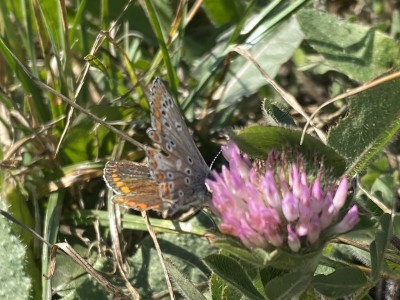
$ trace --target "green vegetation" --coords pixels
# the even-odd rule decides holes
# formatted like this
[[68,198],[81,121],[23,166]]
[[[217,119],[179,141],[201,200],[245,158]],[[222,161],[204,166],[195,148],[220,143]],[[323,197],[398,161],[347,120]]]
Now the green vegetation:
[[[168,86],[187,123],[206,162],[210,165],[229,136],[252,158],[260,158],[273,148],[297,147],[309,157],[321,154],[334,176],[359,176],[360,185],[349,198],[360,207],[360,221],[355,230],[326,244],[322,252],[308,259],[319,266],[310,273],[295,268],[290,272],[281,270],[269,262],[288,260],[288,266],[298,262],[293,258],[259,251],[249,252],[235,239],[222,239],[216,226],[217,218],[209,211],[182,222],[161,219],[157,212],[149,212],[177,298],[204,299],[286,299],[297,296],[301,299],[314,299],[320,295],[335,298],[351,295],[356,299],[394,299],[400,295],[399,218],[397,214],[399,197],[399,144],[396,136],[400,127],[399,83],[400,49],[397,39],[400,33],[399,11],[385,7],[380,3],[335,6],[331,4],[315,9],[310,1],[219,0],[183,1],[144,0],[140,1],[35,0],[25,1],[0,0],[0,208],[42,237],[49,245],[4,217],[0,215],[0,299],[109,299],[120,292],[132,299],[138,295],[143,299],[170,297],[158,254],[140,212],[115,207],[102,177],[104,165],[108,160],[121,159],[144,162],[146,154],[126,137],[100,124],[87,111],[142,144],[152,144],[146,133],[151,121],[146,93],[154,77],[160,76]],[[73,252],[63,248],[54,255],[49,246],[65,242],[114,287],[107,288],[95,276],[72,260]],[[336,96],[340,98],[322,108],[311,122],[301,147],[301,132],[314,110]],[[393,294],[370,290],[385,281]],[[211,168],[219,170],[226,163],[220,155]],[[55,270],[50,279],[45,278],[55,260]]]

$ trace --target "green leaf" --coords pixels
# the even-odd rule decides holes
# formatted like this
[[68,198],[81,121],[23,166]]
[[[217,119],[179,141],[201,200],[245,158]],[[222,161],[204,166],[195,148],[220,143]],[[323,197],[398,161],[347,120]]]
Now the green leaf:
[[[194,237],[187,234],[158,234],[157,236],[164,258],[173,261],[178,270],[183,270],[190,281],[196,285],[205,286],[211,273],[202,260],[207,254],[215,252],[217,249],[212,248],[206,240]],[[140,293],[145,299],[152,298],[154,294],[164,291],[166,287],[165,279],[157,252],[154,248],[154,243],[150,238],[146,238],[141,242],[141,246],[137,250],[133,256],[127,258],[127,260],[135,271],[131,275],[129,279],[132,284]]]
[[278,127],[252,126],[238,132],[238,135],[233,137],[233,139],[238,145],[241,150],[250,156],[256,158],[265,159],[269,151],[273,149],[282,149],[288,146],[291,146],[299,151],[308,159],[313,162],[317,153],[323,158],[325,167],[332,170],[335,175],[340,175],[344,173],[345,163],[344,159],[331,148],[312,136],[306,134],[302,145],[300,145],[301,134],[301,130]]
[[174,283],[178,288],[182,295],[187,299],[202,300],[206,299],[202,294],[188,278],[184,276],[181,272],[169,259],[165,259],[165,263],[169,274],[171,278]]
[[[324,248],[324,255],[320,259],[316,274],[328,275],[332,273],[334,270],[343,268],[349,266],[349,261],[355,261],[353,260],[361,261],[363,265],[368,267],[371,265],[370,260],[370,255],[369,251],[357,248],[353,246],[342,244],[338,244],[332,243]],[[357,237],[357,235],[353,233],[352,238]],[[369,243],[372,239],[368,239],[365,243]],[[349,235],[343,237],[347,238]]]
[[396,236],[400,236],[400,215],[396,215],[398,214],[394,215],[393,220],[393,227],[394,233]]
[[206,264],[219,276],[241,292],[246,296],[252,299],[265,299],[257,290],[244,270],[237,260],[223,255],[217,254],[206,256],[205,260]]
[[376,234],[375,240],[370,244],[371,262],[372,273],[371,275],[371,279],[374,283],[379,279],[380,273],[383,266],[384,260],[384,254],[392,236],[393,227],[392,226],[392,220],[390,214],[383,214],[380,220],[381,229]]
[[[18,79],[18,81],[23,87],[26,94],[31,94],[33,99],[35,103],[43,103],[43,95],[41,90],[37,86],[29,77],[25,72],[25,71],[22,67],[22,63],[16,58],[12,51],[8,48],[4,42],[4,40],[0,38],[0,53],[4,59],[7,64],[8,68],[12,70],[12,71]],[[47,119],[50,114],[48,108],[44,105],[40,105],[38,110],[36,112],[39,116],[42,121]],[[40,109],[43,108],[43,110]]]
[[297,14],[297,18],[307,41],[317,52],[324,56],[326,62],[336,70],[345,74],[356,81],[365,82],[374,78],[390,69],[397,69],[400,65],[399,61],[400,49],[397,43],[389,37],[368,27],[341,20],[334,16],[311,9],[303,9]]
[[85,135],[81,133],[85,132],[89,132],[93,127],[93,123],[88,120],[90,122],[82,122],[79,127],[73,127],[69,130],[67,135],[64,140],[63,145],[60,152],[64,155],[64,157],[69,159],[70,162],[75,163],[92,159],[93,152],[96,135]]
[[218,276],[214,273],[213,273],[210,280],[210,289],[212,297],[213,300],[222,300],[223,298],[223,291],[225,287],[225,282]]
[[107,68],[104,65],[97,57],[91,54],[89,54],[84,57],[85,61],[87,61],[90,65],[90,66],[95,68],[101,71],[104,75],[108,76]]
[[[48,43],[51,45],[53,56],[57,65],[57,80],[54,86],[58,88],[62,93],[67,94],[67,91],[74,89],[73,81],[68,81],[69,76],[72,75],[71,52],[68,45],[67,36],[65,33],[65,16],[63,12],[64,7],[61,2],[53,0],[39,0],[37,3],[37,8],[40,13],[37,17],[36,21],[39,26],[40,39],[43,44]],[[50,102],[53,117],[57,117],[64,114],[62,107],[55,102]],[[38,105],[44,106],[41,100],[35,105],[37,110],[42,110],[45,108],[37,107]]]
[[[155,218],[151,218],[151,223],[154,230],[158,232],[171,233],[180,233],[204,236],[213,228],[214,224],[210,224],[206,222],[204,216],[199,215],[186,222],[181,222]],[[68,216],[68,219],[75,224],[82,225],[92,225],[95,220],[102,226],[106,227],[110,226],[109,223],[108,213],[100,210],[81,210],[79,213],[73,212]],[[147,231],[147,228],[141,216],[130,214],[124,214],[122,218],[123,228],[127,229],[143,231]]]
[[265,120],[266,118],[267,124],[274,125],[285,125],[291,127],[296,127],[296,124],[294,120],[287,111],[282,110],[278,105],[274,104],[271,100],[267,99],[268,100],[264,101],[262,109],[263,109],[264,116]]
[[[54,192],[50,194],[45,217],[44,224],[44,233],[43,235],[45,240],[52,244],[57,242],[58,233],[60,224],[62,207],[63,202],[63,198],[65,194],[65,189],[61,189],[57,192]],[[43,272],[47,273],[50,259],[49,256],[50,252],[49,248],[44,246],[42,250],[42,268]],[[42,279],[42,287],[43,299],[47,299],[51,293],[51,285],[48,279],[44,277]]]
[[42,15],[42,19],[41,20],[44,24],[47,31],[48,37],[50,38],[54,53],[58,58],[62,51],[66,50],[65,47],[64,32],[63,25],[62,20],[63,22],[63,16],[60,5],[60,2],[56,1],[40,0],[38,2],[38,7]]
[[244,1],[240,0],[241,1],[221,0],[216,1],[214,0],[204,0],[203,5],[204,8],[211,20],[218,26],[224,25],[224,24],[232,22],[236,22],[240,20],[244,12],[246,7]]
[[396,187],[398,184],[398,177],[392,173],[390,174],[383,174],[376,179],[371,188],[370,191],[373,195],[378,195],[379,200],[386,206],[390,208],[393,208],[393,201],[396,197],[394,193],[395,193]]
[[[51,280],[51,285],[52,289],[56,290],[58,295],[63,299],[89,299],[104,300],[109,299],[109,295],[105,289],[100,286],[100,284],[79,265],[73,261],[70,257],[59,252],[56,257],[56,267],[55,272]],[[99,271],[103,272],[105,274],[112,272],[112,267],[113,263],[111,258],[106,256],[100,255],[94,250],[90,251],[90,256],[87,257],[88,254],[87,249],[78,243],[74,243],[73,246],[75,250]],[[68,238],[71,242],[71,237]]]
[[169,80],[169,87],[173,96],[177,96],[177,75],[173,67],[170,55],[166,44],[164,38],[161,25],[161,22],[156,10],[155,4],[149,0],[144,0],[144,1],[148,16],[157,39],[160,49],[162,53],[163,60],[166,66],[168,74]]
[[[231,50],[232,45],[236,43],[244,45],[262,66],[266,68],[270,75],[274,76],[274,72],[291,56],[295,48],[302,40],[299,36],[300,32],[295,30],[295,25],[293,21],[285,22],[297,10],[308,1],[306,0],[299,0],[288,3],[279,0],[275,0],[270,3],[257,14],[250,17],[242,30],[242,34],[233,39],[228,38],[232,35],[232,28],[221,34],[217,40],[217,44],[199,61],[196,67],[192,72],[196,77],[199,83],[186,100],[183,108],[185,111],[189,104],[201,94],[206,87],[210,88],[210,84],[213,78],[217,74],[223,69],[226,62],[226,57]],[[219,126],[228,120],[234,109],[234,105],[240,103],[242,95],[247,95],[258,91],[257,86],[260,87],[267,84],[252,64],[242,57],[236,57],[234,63],[234,71],[230,70],[227,75],[227,80],[229,80],[229,90],[223,90],[228,92],[222,96],[224,100],[219,102],[217,109],[218,114],[214,119]],[[235,75],[240,75],[240,83],[236,80]],[[245,75],[255,74],[255,76],[249,77],[245,77]],[[234,85],[234,81],[239,84],[240,88]],[[240,73],[234,74],[238,69]],[[293,33],[288,29],[294,29]]]
[[349,168],[346,173],[352,175],[365,169],[370,162],[374,157],[378,153],[391,141],[400,128],[400,101],[398,101],[400,93],[400,80],[398,79],[380,85],[350,98],[350,105],[349,112],[345,118],[334,128],[329,133],[328,140],[328,144],[335,148],[340,154],[346,157]]
[[234,288],[229,285],[226,284],[219,276],[214,273],[213,273],[210,280],[210,287],[212,299],[215,300],[237,299],[242,299],[244,298],[237,289]]
[[231,239],[219,239],[214,242],[213,245],[219,248],[224,250],[229,253],[235,256],[248,263],[252,264],[256,266],[261,266],[268,260],[262,258],[261,255],[254,255],[254,253],[250,251],[246,248],[238,241]]
[[363,273],[359,270],[355,268],[350,267],[346,267],[335,270],[332,274],[326,275],[318,275],[314,277],[313,283],[316,290],[320,293],[327,297],[334,298],[338,298],[347,296],[354,293],[361,288],[367,283],[367,279]]
[[[0,263],[1,267],[0,278],[1,285],[0,286],[0,299],[27,299],[31,298],[30,291],[32,287],[32,280],[26,273],[26,252],[25,245],[16,236],[12,229],[12,224],[7,219],[0,215],[0,245],[1,249],[0,254]],[[0,201],[0,209],[6,209],[5,202]]]
[[[319,262],[322,252],[320,248],[312,252],[299,254],[295,253],[287,252],[280,249],[276,249],[267,256],[263,255],[269,260],[266,263],[267,265],[279,270],[296,271],[300,271],[304,274],[314,274]],[[257,253],[261,256],[264,250],[260,249],[256,249],[252,251]]]
[[265,288],[267,297],[270,299],[277,299],[275,300],[284,299],[291,299],[300,294],[307,289],[312,280],[312,274],[306,274],[302,272],[292,272],[286,274],[282,276],[277,277],[268,282]]
[[382,154],[375,159],[374,159],[373,163],[368,166],[365,176],[364,174],[361,179],[363,184],[368,188],[366,189],[371,189],[374,183],[381,175],[386,174],[392,174],[392,168],[389,163],[388,158],[387,156]]
[[[12,246],[6,244],[9,242],[5,236],[8,235],[15,247],[15,262],[14,259],[14,251],[13,254],[13,263],[12,270],[16,269],[15,276],[9,277],[22,284],[19,280],[23,279],[26,285],[31,285],[30,289],[31,293],[31,298],[35,299],[40,298],[41,292],[41,271],[37,263],[37,252],[34,251],[39,249],[30,247],[36,243],[32,234],[16,224],[7,223],[6,229],[2,227],[2,216],[0,216],[0,231],[4,234],[4,238],[0,232],[0,241],[4,242],[6,248]],[[0,180],[3,184],[1,188],[3,195],[3,201],[0,201],[0,209],[4,209],[16,219],[22,222],[26,226],[33,229],[35,226],[35,221],[32,215],[33,213],[32,208],[27,201],[26,196],[23,191],[21,191],[22,186],[20,185],[7,184],[7,180]],[[0,265],[5,266],[1,261],[5,256],[8,261],[8,255],[9,251],[0,252]],[[19,261],[19,255],[21,254],[17,248],[20,243],[20,246],[25,248],[23,252],[23,260]],[[23,265],[26,278],[16,278],[21,275],[19,272],[19,268]],[[13,297],[12,293],[7,297],[18,299],[18,297]],[[21,293],[25,293],[24,288],[26,287],[21,287]],[[4,282],[4,281],[0,274],[0,282]],[[0,290],[0,300],[3,293]],[[4,175],[2,171],[0,171],[0,175]],[[3,274],[1,275],[10,276],[8,275]]]
[[240,259],[243,263],[245,262],[259,268],[268,265],[280,270],[300,270],[304,273],[308,272],[312,274],[314,273],[319,261],[321,254],[321,249],[317,249],[312,252],[299,254],[287,252],[280,249],[276,249],[270,252],[268,252],[261,248],[252,249],[251,251],[246,248],[238,241],[228,238],[226,239],[220,239],[214,242],[213,245]]
[[[291,19],[284,23],[272,33],[268,33],[267,28],[260,26],[259,30],[263,33],[258,36],[253,37],[254,41],[247,42],[255,45],[248,50],[259,64],[263,69],[267,71],[270,77],[275,77],[281,65],[290,58],[303,40],[303,35],[295,19]],[[242,97],[251,95],[257,92],[261,87],[266,85],[267,83],[253,63],[243,57],[238,57],[232,62],[223,96],[217,107],[217,111],[221,111],[232,105],[241,101]]]

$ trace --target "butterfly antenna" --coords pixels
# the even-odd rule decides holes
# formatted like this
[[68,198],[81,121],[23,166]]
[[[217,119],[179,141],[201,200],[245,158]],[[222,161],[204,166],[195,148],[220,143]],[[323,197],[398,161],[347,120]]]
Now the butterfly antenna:
[[218,157],[222,152],[222,150],[220,150],[217,154],[212,161],[210,165],[210,168],[211,170],[215,162]]

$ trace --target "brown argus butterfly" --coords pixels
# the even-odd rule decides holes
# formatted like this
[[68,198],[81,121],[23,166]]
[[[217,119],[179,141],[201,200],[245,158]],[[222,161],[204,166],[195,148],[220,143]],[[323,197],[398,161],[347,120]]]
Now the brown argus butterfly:
[[113,199],[116,203],[140,210],[147,210],[151,209],[161,211],[164,217],[170,217],[193,208],[197,208],[207,203],[211,197],[205,185],[205,180],[210,174],[210,170],[199,151],[179,111],[165,87],[160,78],[156,77],[153,82],[149,97],[149,102],[151,113],[151,121],[152,127],[147,130],[147,134],[158,147],[146,147],[148,166],[128,161],[111,161],[106,164],[104,171],[104,178],[109,187],[116,193]]

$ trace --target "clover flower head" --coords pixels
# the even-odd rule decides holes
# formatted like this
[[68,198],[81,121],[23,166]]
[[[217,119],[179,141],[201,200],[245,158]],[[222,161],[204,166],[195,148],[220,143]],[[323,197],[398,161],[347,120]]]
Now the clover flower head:
[[324,170],[320,169],[316,176],[310,176],[306,171],[304,160],[301,155],[296,155],[296,161],[289,161],[289,156],[293,156],[293,152],[279,152],[274,150],[270,152],[267,159],[263,161],[257,160],[252,163],[246,154],[241,155],[238,146],[230,140],[222,149],[222,153],[229,163],[229,169],[224,165],[220,173],[213,171],[213,179],[207,179],[206,183],[212,194],[211,208],[221,217],[220,231],[239,238],[244,245],[249,248],[263,248],[274,247],[286,249],[296,253],[303,249],[317,245],[328,231],[330,235],[338,235],[352,229],[358,223],[358,209],[356,205],[352,206],[344,217],[340,219],[342,209],[346,201],[348,184],[347,179],[343,178],[338,185],[329,183],[329,179]]

